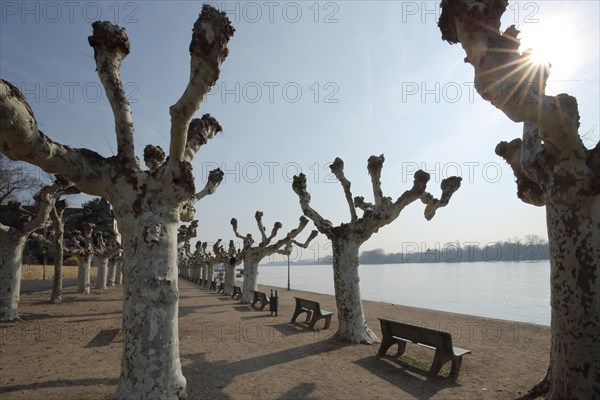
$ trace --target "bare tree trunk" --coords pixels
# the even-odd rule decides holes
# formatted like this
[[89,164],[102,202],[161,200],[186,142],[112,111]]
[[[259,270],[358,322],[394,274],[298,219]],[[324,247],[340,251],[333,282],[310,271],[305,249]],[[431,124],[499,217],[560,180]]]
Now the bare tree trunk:
[[336,335],[339,339],[345,342],[356,343],[365,343],[370,344],[379,342],[378,336],[367,326],[364,314],[360,292],[359,265],[359,245],[355,242],[351,240],[332,240],[334,281],[336,302],[339,326]]
[[92,254],[86,254],[80,256],[80,260],[78,272],[78,293],[89,294],[90,292],[90,272],[91,268]]
[[551,350],[554,360],[548,372],[551,390],[548,399],[579,399],[600,397],[600,347],[598,341],[600,318],[600,198],[597,196],[592,202],[576,206],[547,203],[546,210],[551,256],[551,299],[552,311],[551,318],[552,340]]
[[186,381],[181,372],[179,353],[178,322],[177,245],[177,225],[179,221],[171,216],[178,214],[177,209],[154,211],[146,211],[138,218],[118,218],[120,231],[123,237],[124,301],[123,315],[124,347],[122,359],[121,377],[115,399],[178,399],[185,395]]
[[121,285],[122,283],[123,273],[122,268],[123,264],[123,260],[122,257],[119,257],[116,263],[115,272],[115,284],[117,285]]
[[12,235],[11,232],[4,232],[0,231],[0,252],[1,256],[0,271],[0,321],[11,321],[19,319],[18,306],[20,292],[22,260],[23,250],[26,242],[27,236],[22,236]]
[[214,278],[214,263],[213,265],[212,263],[208,265],[207,272],[207,278],[210,283]]
[[55,241],[55,257],[54,270],[53,285],[50,302],[56,304],[62,302],[62,288],[63,286],[62,271],[64,250],[63,249],[62,235],[61,235],[60,241]]
[[100,264],[97,269],[96,286],[97,289],[107,289],[108,267],[109,259],[105,257],[99,257]]
[[225,295],[231,296],[233,293],[233,288],[235,284],[236,280],[236,265],[234,264],[229,264],[228,262],[224,264],[225,266],[224,292]]
[[241,303],[247,304],[251,304],[253,300],[254,293],[257,289],[258,277],[258,272],[259,260],[251,259],[244,259],[244,270],[243,277],[242,294]]
[[116,271],[117,258],[112,256],[109,260],[108,269],[108,286],[112,286],[111,287],[115,285]]
[[204,283],[208,278],[208,266],[206,263],[202,263],[201,268],[201,278],[203,282],[203,286],[204,284]]

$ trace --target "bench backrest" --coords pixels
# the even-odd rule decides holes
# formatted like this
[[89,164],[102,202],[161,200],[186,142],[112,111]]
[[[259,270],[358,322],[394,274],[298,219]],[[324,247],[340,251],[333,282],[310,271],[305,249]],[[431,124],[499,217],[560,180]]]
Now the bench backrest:
[[451,335],[447,332],[405,323],[397,321],[379,318],[383,335],[388,334],[410,340],[411,342],[423,344],[434,347],[444,349],[449,352],[453,351]]
[[296,301],[296,305],[305,308],[313,310],[318,313],[320,313],[320,305],[318,302],[306,299],[295,297]]

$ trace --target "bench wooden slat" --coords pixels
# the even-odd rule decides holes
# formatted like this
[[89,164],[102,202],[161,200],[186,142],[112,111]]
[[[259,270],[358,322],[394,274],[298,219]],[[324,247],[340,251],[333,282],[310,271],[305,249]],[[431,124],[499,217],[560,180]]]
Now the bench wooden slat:
[[398,357],[404,353],[407,342],[416,344],[436,350],[433,362],[430,371],[431,375],[437,375],[444,364],[449,361],[453,361],[450,373],[450,377],[456,379],[460,370],[463,355],[472,353],[469,350],[453,347],[451,335],[447,332],[437,330],[383,318],[379,318],[383,337],[378,353],[380,356],[384,355],[392,345],[397,344],[398,350],[395,356]]

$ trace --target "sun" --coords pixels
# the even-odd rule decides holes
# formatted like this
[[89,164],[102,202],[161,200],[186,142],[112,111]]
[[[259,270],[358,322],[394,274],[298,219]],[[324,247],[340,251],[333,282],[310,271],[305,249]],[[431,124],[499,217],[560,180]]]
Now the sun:
[[550,63],[552,66],[551,73],[556,79],[557,75],[563,76],[574,73],[578,68],[580,59],[579,48],[579,44],[583,39],[578,37],[576,30],[576,26],[567,18],[556,18],[541,19],[537,24],[524,24],[520,29],[521,46],[519,50],[524,51],[530,49],[532,50],[530,57],[532,63],[541,65]]

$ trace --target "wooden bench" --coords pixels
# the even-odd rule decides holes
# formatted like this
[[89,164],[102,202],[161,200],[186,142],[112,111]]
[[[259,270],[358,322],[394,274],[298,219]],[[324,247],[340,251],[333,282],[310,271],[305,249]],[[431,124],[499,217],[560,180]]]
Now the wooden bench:
[[233,293],[231,297],[231,298],[236,300],[240,300],[242,296],[242,292],[240,287],[238,286],[234,286],[233,289]]
[[290,323],[295,323],[296,319],[300,314],[305,313],[307,314],[306,320],[304,322],[312,329],[315,325],[320,319],[325,319],[325,325],[322,329],[327,329],[330,325],[331,320],[333,313],[325,310],[321,310],[320,305],[318,302],[301,298],[295,297],[296,303],[295,310]]
[[261,312],[269,303],[269,299],[264,292],[254,291],[253,294],[253,300],[251,304],[251,306],[255,307],[260,308]]
[[382,341],[378,353],[379,356],[383,356],[392,345],[397,344],[399,349],[394,357],[398,357],[405,352],[406,344],[408,342],[416,344],[436,350],[433,362],[430,371],[430,375],[437,375],[444,364],[449,361],[452,361],[451,371],[449,376],[453,379],[457,379],[461,366],[462,360],[462,356],[471,353],[469,350],[453,347],[452,340],[450,333],[433,329],[386,319],[378,318],[380,320],[382,335]]

